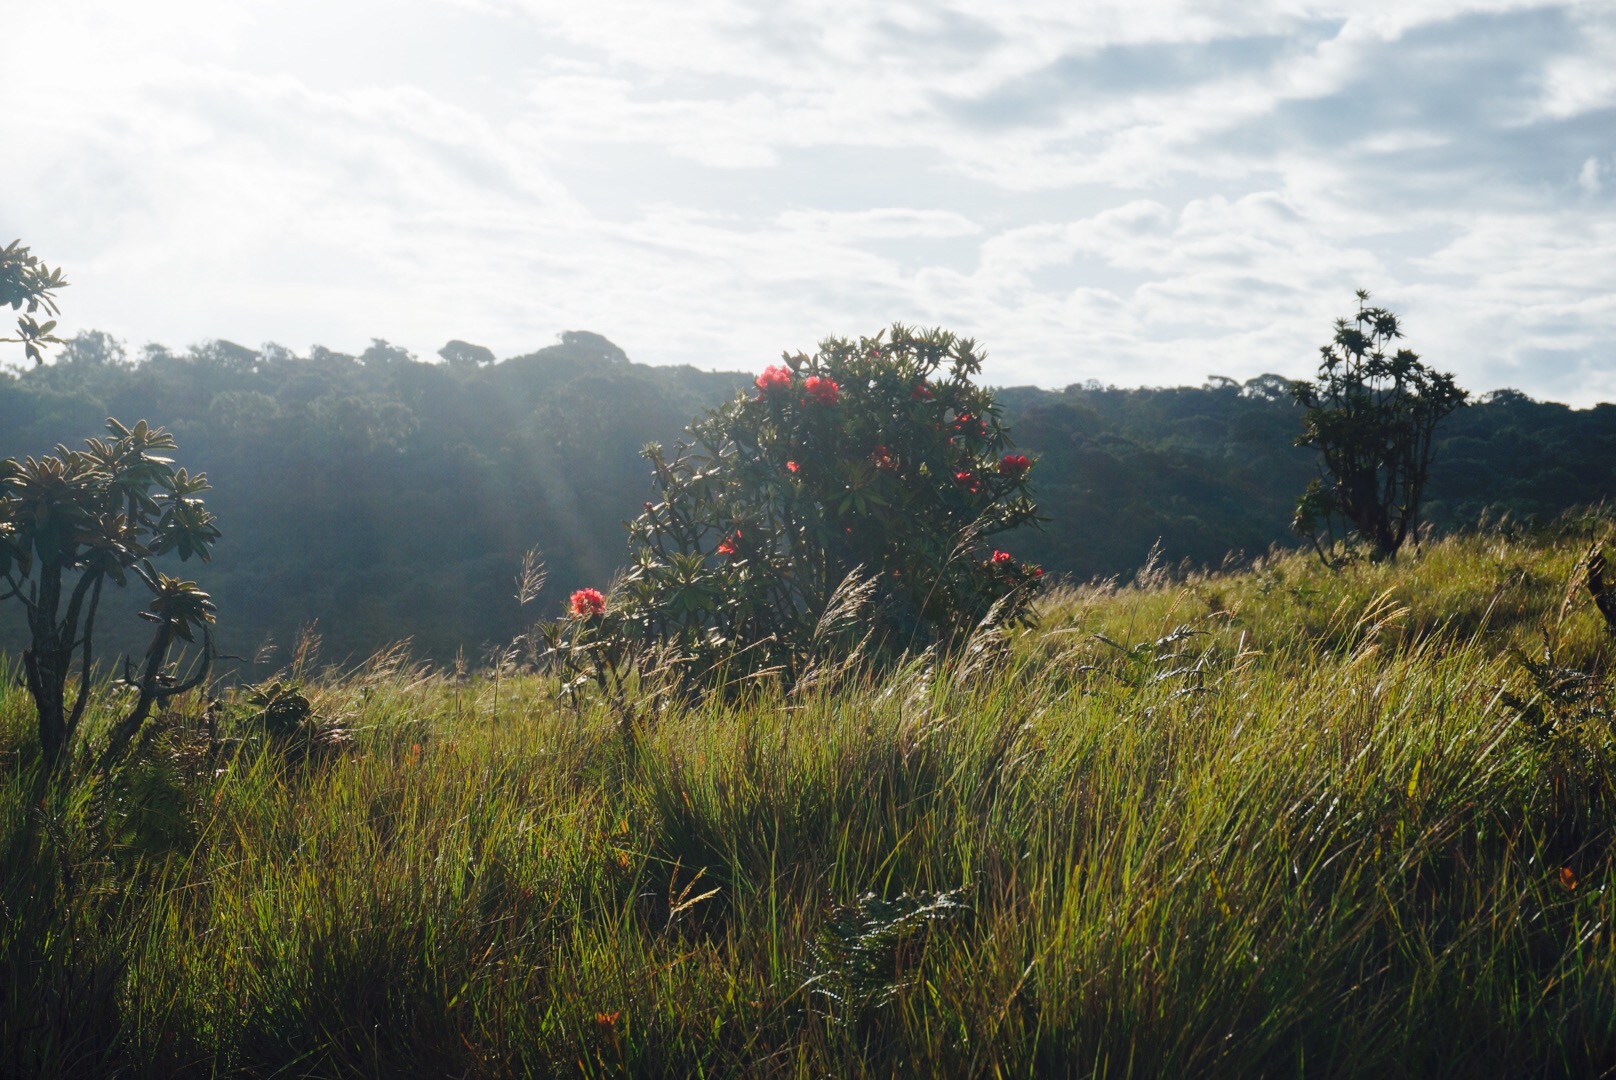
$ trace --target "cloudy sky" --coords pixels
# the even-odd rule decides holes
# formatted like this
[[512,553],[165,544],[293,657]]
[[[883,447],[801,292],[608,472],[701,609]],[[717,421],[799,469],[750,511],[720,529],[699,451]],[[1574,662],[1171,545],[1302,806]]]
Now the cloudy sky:
[[358,351],[377,336],[428,357],[453,336],[511,355],[551,343],[564,328],[602,332],[642,361],[749,370],[833,334],[865,334],[894,321],[945,326],[983,343],[993,384],[1198,385],[1207,375],[1312,374],[1319,346],[1360,285],[1402,315],[1411,347],[1476,391],[1507,386],[1578,405],[1616,399],[1616,0],[1556,4],[1453,0],[1130,0],[1126,3],[1028,0],[230,0],[50,0],[9,10],[0,84],[0,243],[18,236],[69,277],[63,324],[179,347],[214,337]]

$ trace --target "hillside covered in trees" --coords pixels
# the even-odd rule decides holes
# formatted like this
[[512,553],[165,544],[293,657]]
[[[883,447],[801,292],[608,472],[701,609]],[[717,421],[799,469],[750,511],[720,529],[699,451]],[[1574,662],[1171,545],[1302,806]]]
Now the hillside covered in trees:
[[[207,471],[215,489],[207,498],[224,533],[215,562],[196,574],[220,605],[220,642],[226,652],[279,664],[305,624],[316,623],[329,659],[358,658],[405,636],[423,656],[479,662],[488,645],[510,639],[535,617],[553,615],[569,589],[606,584],[628,555],[624,524],[651,493],[643,446],[676,443],[692,417],[750,385],[754,375],[638,365],[599,334],[569,331],[557,345],[501,361],[462,341],[445,348],[446,363],[424,362],[379,340],[358,357],[315,347],[305,356],[271,345],[257,351],[219,340],[179,354],[151,345],[134,358],[105,334],[80,334],[55,363],[0,378],[0,457],[42,453],[100,432],[106,417],[165,425],[178,438],[182,465]],[[1058,392],[1018,386],[996,392],[1019,448],[1038,461],[1033,488],[1047,523],[1012,537],[1017,556],[1077,579],[1132,574],[1158,545],[1163,560],[1216,566],[1232,551],[1252,555],[1295,540],[1288,527],[1295,500],[1314,472],[1314,454],[1293,445],[1301,420],[1284,379],[1269,374],[1243,383],[1215,376],[1201,387],[1125,390],[1085,382]],[[1484,394],[1440,428],[1425,517],[1438,530],[1462,529],[1484,514],[1543,519],[1575,504],[1601,501],[1616,485],[1616,406],[1577,410],[1505,390]],[[550,587],[524,612],[512,594],[524,551],[539,548],[550,572]],[[0,627],[0,647],[16,649],[15,626]],[[105,619],[110,644],[127,618]]]

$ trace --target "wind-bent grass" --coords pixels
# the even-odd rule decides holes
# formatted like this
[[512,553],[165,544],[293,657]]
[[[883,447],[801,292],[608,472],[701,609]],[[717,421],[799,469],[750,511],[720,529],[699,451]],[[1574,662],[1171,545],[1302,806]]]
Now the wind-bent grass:
[[[13,1074],[345,1076],[351,1075],[1582,1076],[1616,1068],[1612,718],[1594,713],[1546,735],[1519,721],[1501,690],[1530,691],[1511,648],[1602,668],[1609,651],[1598,616],[1565,598],[1588,533],[1569,530],[1523,542],[1484,536],[1445,541],[1395,566],[1358,565],[1332,575],[1298,557],[1272,557],[1246,573],[1129,589],[1075,589],[1052,596],[1042,628],[939,665],[922,661],[859,685],[685,708],[645,697],[634,729],[606,702],[570,709],[553,684],[532,676],[454,681],[391,662],[310,688],[316,710],[350,730],[351,743],[305,757],[250,740],[208,759],[177,725],[113,791],[50,791],[34,783],[24,696],[4,689],[2,1032]],[[837,920],[864,930],[852,944],[830,932]]]

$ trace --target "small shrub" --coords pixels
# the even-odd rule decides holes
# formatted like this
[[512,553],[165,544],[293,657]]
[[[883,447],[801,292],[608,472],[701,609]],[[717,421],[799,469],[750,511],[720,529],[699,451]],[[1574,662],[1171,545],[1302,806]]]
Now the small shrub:
[[918,955],[934,928],[963,921],[975,913],[967,902],[969,887],[942,892],[913,894],[906,892],[888,901],[872,892],[860,896],[854,904],[837,906],[809,945],[809,972],[804,988],[832,1009],[851,1017],[884,1007],[898,998],[917,978]]
[[895,325],[889,335],[823,341],[817,354],[789,356],[757,377],[755,387],[692,424],[693,443],[669,455],[655,445],[646,450],[659,496],[630,527],[635,563],[606,607],[573,605],[570,642],[595,641],[595,660],[606,650],[672,648],[682,677],[708,682],[776,671],[793,683],[826,662],[855,655],[896,656],[910,649],[957,645],[982,623],[1024,623],[1042,571],[994,548],[987,540],[1037,517],[1026,483],[1033,461],[1015,451],[990,393],[973,382],[981,363],[974,343],[941,330],[919,332]]
[[350,734],[340,719],[325,715],[315,708],[300,679],[277,679],[243,688],[234,695],[235,702],[248,710],[237,726],[250,738],[264,738],[273,749],[290,758],[314,757],[339,749],[351,741]]
[[[90,698],[90,683],[96,657],[92,642],[104,586],[125,586],[133,576],[153,593],[141,617],[155,625],[152,640],[139,664],[125,663],[125,679],[137,692],[135,704],[113,727],[101,764],[110,764],[126,749],[151,711],[206,680],[213,655],[211,628],[215,610],[211,598],[193,582],[169,577],[156,569],[151,560],[169,553],[206,562],[220,534],[201,497],[209,488],[205,474],[176,469],[165,452],[177,449],[173,436],[143,420],[129,428],[109,418],[107,439],[88,439],[83,451],[57,446],[55,455],[0,460],[0,602],[14,598],[24,611],[30,642],[22,657],[26,685],[36,707],[41,751],[51,768],[65,760]],[[202,659],[192,677],[181,680],[170,671],[169,656],[178,642],[193,643],[201,635]],[[69,706],[69,686],[77,691]]]

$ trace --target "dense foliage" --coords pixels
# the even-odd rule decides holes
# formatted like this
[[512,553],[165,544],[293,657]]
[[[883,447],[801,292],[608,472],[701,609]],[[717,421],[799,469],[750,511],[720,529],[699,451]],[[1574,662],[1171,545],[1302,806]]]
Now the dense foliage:
[[[623,522],[634,515],[650,489],[640,451],[647,439],[674,440],[693,416],[741,385],[741,377],[613,363],[594,334],[491,366],[418,362],[382,342],[355,357],[317,348],[298,356],[273,345],[257,351],[216,341],[179,355],[154,347],[131,359],[114,339],[92,334],[73,339],[58,360],[14,378],[0,373],[0,453],[25,455],[98,429],[109,415],[143,417],[174,432],[188,466],[205,465],[214,488],[208,505],[230,528],[219,558],[197,576],[220,605],[221,651],[283,664],[308,623],[315,622],[330,660],[362,657],[384,644],[411,636],[418,651],[449,662],[464,648],[471,663],[481,663],[483,646],[515,635],[524,616],[511,595],[523,553],[537,545],[559,589],[608,580],[628,556]],[[126,605],[108,623],[107,647],[136,652],[142,642],[115,631],[136,613]],[[10,625],[0,624],[0,647],[21,649]]]
[[636,645],[669,646],[702,679],[778,670],[792,684],[823,653],[846,655],[856,648],[887,655],[960,641],[986,620],[1019,623],[1042,572],[988,542],[1036,515],[1026,488],[1031,459],[1014,451],[991,395],[973,382],[981,367],[974,343],[940,330],[919,333],[896,325],[889,336],[826,340],[815,354],[790,356],[755,379],[754,389],[699,417],[690,430],[694,441],[670,456],[654,445],[647,451],[658,496],[629,527],[635,559],[617,594],[608,632]]
[[[183,352],[131,350],[93,331],[71,340],[51,362],[14,376],[0,372],[0,456],[38,454],[57,443],[76,444],[112,416],[146,419],[175,433],[187,468],[205,467],[216,489],[207,504],[230,527],[218,559],[195,575],[220,604],[221,650],[251,658],[276,643],[264,672],[283,662],[305,624],[316,620],[329,659],[356,658],[407,635],[418,652],[449,662],[461,648],[475,664],[484,645],[511,640],[533,617],[559,614],[571,590],[605,585],[632,558],[624,527],[656,493],[641,451],[647,441],[676,444],[692,417],[752,386],[755,375],[640,366],[598,335],[575,333],[548,349],[491,363],[473,350],[466,361],[422,363],[381,342],[357,355],[211,342]],[[1001,387],[994,394],[1023,454],[1037,461],[1034,490],[1048,526],[1019,533],[1014,554],[1056,576],[1132,576],[1156,545],[1168,564],[1219,565],[1231,549],[1255,557],[1276,542],[1290,543],[1294,498],[1314,473],[1315,452],[1292,445],[1303,421],[1286,379],[1266,376],[1241,383],[1219,378],[1202,387],[1119,389],[1081,382],[1060,391]],[[1483,513],[1544,520],[1616,492],[1616,406],[1579,410],[1501,390],[1450,416],[1438,429],[1422,518],[1440,531],[1472,526]],[[106,649],[140,654],[145,641],[119,628],[139,625],[132,598],[107,597]],[[514,602],[513,580],[525,552],[537,545],[549,569],[550,585],[527,610]],[[17,621],[0,620],[0,646],[16,656],[26,644]]]
[[[346,677],[294,673],[219,702],[178,701],[108,785],[39,794],[27,693],[0,682],[0,1074],[11,1076],[1196,1076],[1600,1076],[1616,1066],[1616,698],[1609,631],[1575,583],[1583,552],[1612,526],[1607,516],[1524,537],[1499,530],[1423,545],[1412,557],[1327,571],[1309,554],[1266,556],[1247,572],[1137,588],[1064,590],[1045,597],[1039,629],[1009,636],[1009,649],[920,663],[831,692],[642,707],[626,740],[615,707],[586,688],[575,705],[545,676],[428,674],[385,656]],[[315,717],[346,725],[349,739],[315,754],[288,742]],[[111,722],[109,695],[86,724]]]
[[1292,390],[1303,411],[1303,431],[1297,442],[1320,451],[1320,473],[1298,502],[1294,525],[1324,555],[1335,539],[1334,523],[1340,521],[1380,557],[1392,557],[1415,532],[1433,454],[1433,439],[1438,423],[1465,403],[1468,393],[1455,385],[1452,375],[1430,370],[1411,349],[1400,348],[1388,356],[1387,349],[1403,335],[1396,315],[1384,308],[1368,306],[1369,293],[1358,290],[1358,313],[1351,319],[1337,319],[1333,340],[1322,348],[1318,380],[1297,382]]

